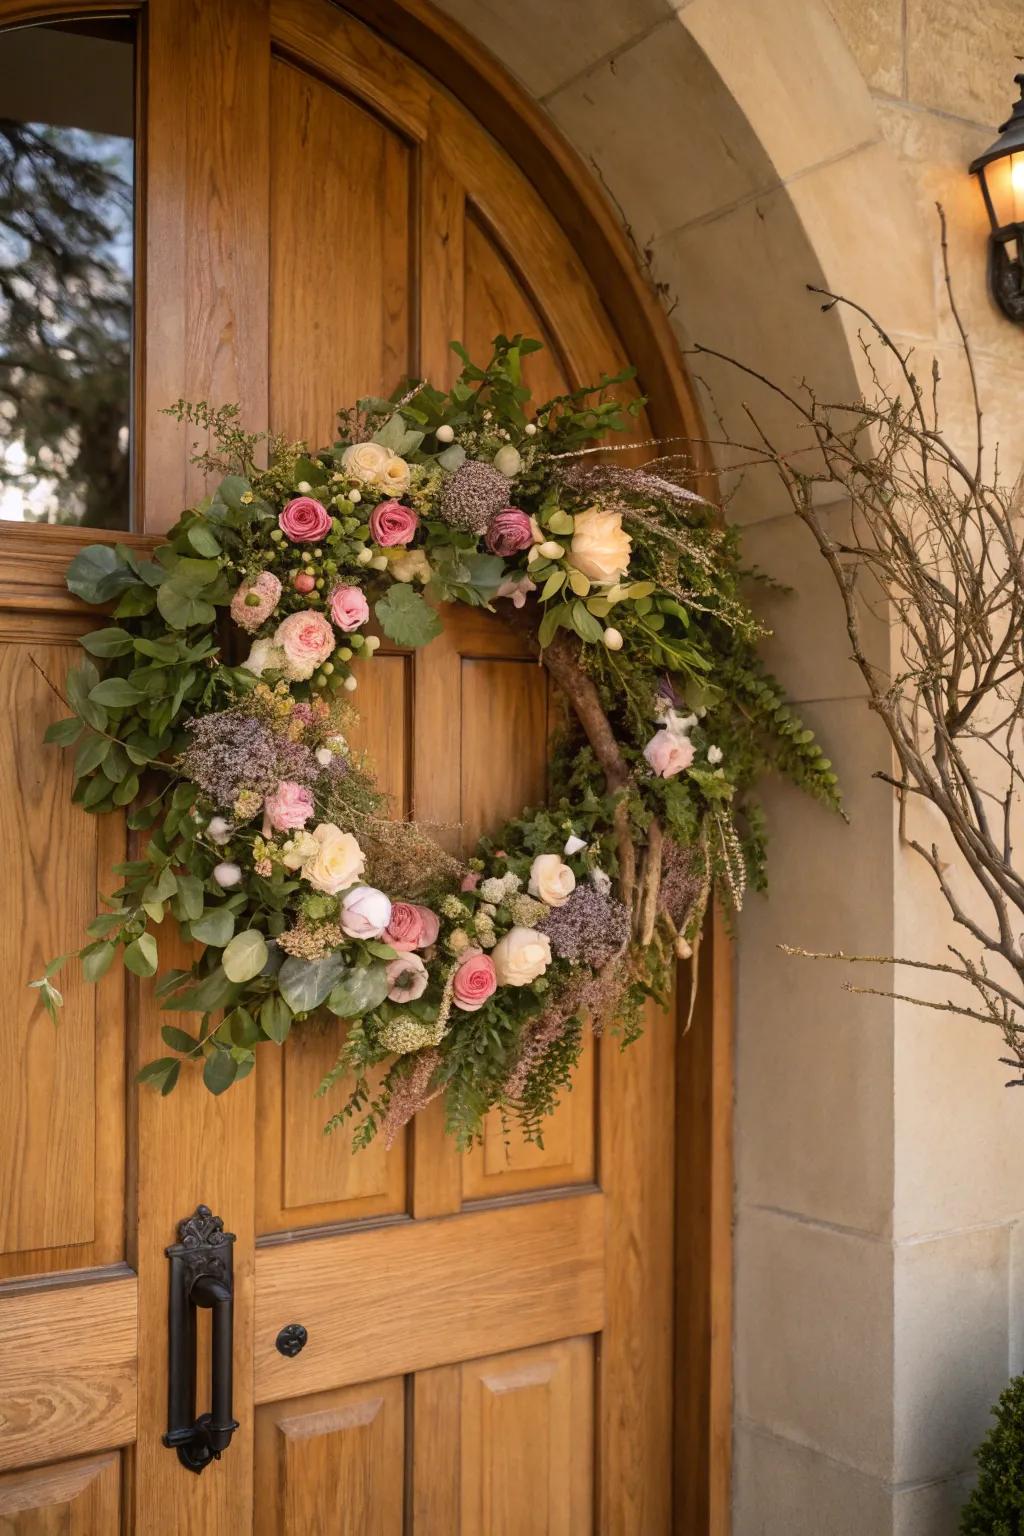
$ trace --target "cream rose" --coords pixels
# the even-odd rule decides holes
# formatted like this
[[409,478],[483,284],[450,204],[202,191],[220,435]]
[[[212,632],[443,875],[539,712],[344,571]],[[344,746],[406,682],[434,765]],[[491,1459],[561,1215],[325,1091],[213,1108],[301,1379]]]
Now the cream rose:
[[514,927],[501,939],[491,954],[499,986],[521,986],[529,984],[544,973],[551,961],[551,946],[547,936],[532,928]]
[[544,902],[549,906],[556,907],[563,905],[575,889],[576,881],[572,869],[556,854],[543,854],[536,857],[531,866],[528,888],[529,894]]
[[272,639],[265,637],[256,640],[251,647],[250,654],[242,664],[243,668],[261,677],[266,669],[276,670],[284,670],[285,658],[282,648]]
[[594,583],[611,584],[621,579],[628,569],[631,553],[631,539],[622,526],[622,513],[607,512],[595,507],[577,515],[567,561]]
[[425,553],[421,548],[410,551],[406,551],[390,561],[390,574],[398,581],[407,583],[415,580],[425,583],[431,579],[433,572]]
[[304,831],[299,831],[295,837],[286,841],[283,846],[282,861],[286,868],[293,871],[301,869],[303,865],[319,851],[319,845],[311,833]]
[[409,488],[411,477],[410,467],[406,461],[397,455],[390,455],[387,460],[378,480],[380,487],[394,497],[398,497],[405,493]]
[[354,836],[332,823],[322,823],[315,828],[310,836],[317,849],[302,862],[302,875],[313,887],[327,894],[335,895],[356,883],[362,876],[365,865],[365,856]]
[[361,443],[352,445],[345,449],[342,458],[342,466],[351,478],[367,485],[379,485],[384,483],[383,479],[389,462],[396,457],[385,445],[370,441]]

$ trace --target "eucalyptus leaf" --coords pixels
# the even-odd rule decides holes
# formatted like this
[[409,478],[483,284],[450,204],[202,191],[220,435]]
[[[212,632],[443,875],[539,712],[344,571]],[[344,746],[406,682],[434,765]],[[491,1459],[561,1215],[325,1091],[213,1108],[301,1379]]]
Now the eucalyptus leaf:
[[113,626],[89,632],[81,637],[81,644],[90,654],[104,658],[121,656],[130,652],[133,647],[133,637],[125,630],[117,626]]
[[278,975],[278,985],[282,996],[294,1013],[307,1013],[320,1006],[329,996],[345,972],[346,962],[340,954],[334,952],[319,960],[311,961],[292,956],[285,961]]
[[232,982],[245,983],[260,974],[268,958],[268,951],[265,936],[256,929],[248,929],[234,936],[225,947],[222,962],[225,973]]
[[123,958],[126,968],[141,977],[148,977],[153,975],[157,969],[158,955],[156,939],[150,933],[143,933],[125,949]]
[[82,550],[69,565],[66,577],[66,583],[70,591],[90,604],[102,604],[117,596],[135,583],[135,577],[129,566],[122,562],[115,548],[105,544],[97,544]]
[[191,930],[193,938],[209,946],[223,948],[229,943],[234,932],[235,920],[231,912],[223,907],[205,909],[201,917],[191,923]]
[[383,1002],[389,990],[386,964],[374,963],[366,966],[352,968],[340,979],[331,992],[328,1002],[329,1009],[339,1017],[346,1019],[361,1017]]
[[238,1065],[229,1051],[214,1049],[206,1059],[203,1072],[203,1081],[208,1090],[215,1095],[219,1095],[232,1085],[237,1075]]

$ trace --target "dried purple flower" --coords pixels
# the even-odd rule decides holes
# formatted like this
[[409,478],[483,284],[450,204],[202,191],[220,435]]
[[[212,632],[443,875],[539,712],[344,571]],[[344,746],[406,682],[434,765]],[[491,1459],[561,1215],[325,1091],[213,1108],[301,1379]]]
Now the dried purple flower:
[[560,958],[574,963],[581,962],[597,970],[628,940],[630,929],[629,913],[623,903],[600,893],[591,883],[580,883],[562,906],[554,908],[536,926],[549,937],[554,952]]
[[180,760],[181,768],[217,807],[232,807],[245,792],[263,797],[283,778],[309,786],[315,783],[319,770],[312,752],[301,744],[275,734],[262,722],[239,710],[226,710],[194,719],[186,725],[193,739]]

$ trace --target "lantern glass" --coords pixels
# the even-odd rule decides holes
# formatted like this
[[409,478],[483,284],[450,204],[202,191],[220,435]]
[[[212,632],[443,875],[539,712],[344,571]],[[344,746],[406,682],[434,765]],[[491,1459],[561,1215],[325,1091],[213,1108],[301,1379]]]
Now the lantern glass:
[[1024,150],[1003,156],[989,163],[984,169],[984,174],[995,222],[995,231],[1006,230],[1008,226],[1024,225]]

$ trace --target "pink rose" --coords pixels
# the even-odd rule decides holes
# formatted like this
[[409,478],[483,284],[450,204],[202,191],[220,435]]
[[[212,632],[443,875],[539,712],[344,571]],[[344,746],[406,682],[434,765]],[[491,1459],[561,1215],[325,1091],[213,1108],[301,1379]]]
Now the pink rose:
[[427,949],[437,941],[440,926],[439,919],[433,911],[425,906],[416,904],[415,909],[420,916],[422,927],[420,940],[416,947],[420,949]]
[[264,801],[265,818],[272,830],[281,831],[303,827],[313,814],[314,808],[312,793],[308,788],[293,781],[281,780],[277,787]]
[[466,892],[472,892],[476,890],[480,882],[480,875],[475,872],[469,872],[463,877],[460,887],[461,891]]
[[644,748],[643,754],[647,762],[656,775],[666,779],[673,777],[690,766],[694,757],[694,748],[687,735],[661,728]]
[[369,608],[363,592],[358,587],[341,585],[333,590],[330,599],[330,616],[336,627],[346,633],[351,633],[369,620]]
[[336,643],[332,627],[324,615],[315,610],[304,610],[287,616],[277,628],[273,641],[284,653],[287,674],[294,680],[307,680],[333,651]]
[[265,569],[251,582],[243,582],[232,598],[230,610],[233,621],[249,633],[255,633],[275,610],[282,591],[281,582],[273,572]]
[[485,533],[485,544],[492,553],[506,558],[531,546],[533,539],[530,518],[524,511],[514,507],[508,507],[497,513],[488,524]]
[[418,955],[408,954],[389,962],[386,973],[389,985],[388,1000],[397,1003],[406,1003],[417,999],[423,995],[429,982],[429,974],[425,965]]
[[454,1004],[462,1010],[469,1012],[477,1011],[497,989],[497,978],[494,964],[489,956],[475,949],[466,950],[454,975],[452,994]]
[[417,514],[393,499],[378,504],[371,513],[369,523],[371,537],[379,546],[386,547],[405,545],[414,537],[419,525]]
[[383,940],[401,953],[407,953],[426,946],[424,942],[424,924],[423,915],[428,909],[403,901],[395,901],[392,905],[391,918]]
[[289,501],[278,517],[279,527],[292,542],[315,543],[331,531],[331,518],[324,506],[312,497],[300,496]]

